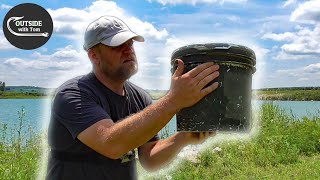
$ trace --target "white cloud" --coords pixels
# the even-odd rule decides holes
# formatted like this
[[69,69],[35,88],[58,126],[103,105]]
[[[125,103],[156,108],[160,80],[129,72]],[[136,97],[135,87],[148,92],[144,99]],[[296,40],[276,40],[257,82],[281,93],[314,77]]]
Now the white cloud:
[[132,17],[127,19],[129,27],[139,34],[143,35],[143,36],[151,38],[155,38],[155,39],[159,40],[163,39],[168,36],[168,33],[166,29],[158,30],[150,23],[148,22],[144,22],[134,17]]
[[67,47],[59,49],[54,53],[50,55],[44,55],[38,52],[34,52],[31,56],[30,58],[26,58],[24,59],[15,57],[11,58],[8,59],[3,62],[4,65],[12,67],[14,69],[19,69],[19,70],[23,69],[32,71],[32,69],[49,70],[68,70],[73,68],[74,67],[79,65],[79,63],[78,59],[81,58],[81,54],[72,48],[72,46],[67,46]]
[[[293,28],[294,28],[294,23],[287,20],[291,17],[288,15],[280,15],[274,14],[276,15],[264,17],[262,18],[258,18],[250,20],[248,21],[253,24],[252,25],[256,26],[259,35],[263,36],[265,34],[269,34],[273,32],[289,31],[290,30]],[[281,26],[279,25],[280,23],[281,25]]]
[[[36,59],[37,60],[43,60],[47,61],[52,60],[60,60],[58,61],[65,60],[76,60],[77,58],[81,58],[82,54],[75,49],[74,48],[73,46],[69,45],[63,48],[57,48],[55,53],[49,55],[41,54],[41,53],[36,51],[31,54],[31,57]],[[45,50],[43,50],[39,49],[43,52],[48,52]]]
[[319,75],[320,71],[320,63],[315,63],[317,64],[311,64],[303,68],[303,70],[307,73],[318,73]]
[[[278,70],[274,73],[274,78],[271,78],[275,87],[279,87],[288,86],[286,82],[294,82],[294,86],[318,86],[320,83],[320,63],[315,63],[317,64],[310,64],[306,66],[297,68],[286,69],[282,69]],[[293,85],[292,83],[291,86]]]
[[233,15],[226,17],[231,21],[235,22],[239,22],[240,21],[240,17],[238,16]]
[[159,65],[161,64],[157,63],[145,62],[147,63],[142,63],[142,67],[151,68],[159,68]]
[[115,2],[99,0],[92,3],[90,6],[83,9],[66,8],[52,9],[48,9],[54,23],[54,33],[65,37],[71,39],[76,40],[83,39],[83,35],[86,28],[89,23],[98,18],[104,15],[110,15],[118,17],[126,22],[131,29],[141,35],[146,37],[158,39],[162,39],[168,35],[168,33],[165,29],[159,30],[153,25],[150,23],[142,21],[126,13],[124,9],[120,8]]
[[316,57],[312,55],[307,55],[303,54],[305,55],[291,54],[287,53],[282,50],[283,51],[278,52],[276,56],[273,58],[276,60],[309,60],[316,59]]
[[[271,80],[274,87],[278,87],[293,86],[299,87],[300,86],[318,86],[320,83],[320,63],[315,63],[317,64],[312,64],[297,68],[282,69],[278,70],[273,73],[273,78],[269,76],[267,79]],[[288,82],[292,82],[289,85]]]
[[80,58],[81,56],[81,54],[74,49],[73,50],[73,46],[69,45],[63,48],[58,48],[56,52],[52,54],[53,59],[54,58],[61,59],[66,59],[70,58],[73,59]]
[[9,42],[5,37],[2,30],[0,30],[0,51],[3,50],[9,50],[18,49],[9,43]]
[[297,68],[293,69],[284,69],[278,70],[275,72],[282,74],[286,74],[290,76],[304,78],[309,78],[314,79],[316,76],[319,80],[320,78],[320,63],[315,63],[317,64],[310,64],[304,67]]
[[163,5],[169,4],[173,5],[180,4],[189,4],[194,5],[202,3],[209,4],[218,3],[216,4],[233,3],[239,4],[240,3],[245,3],[248,1],[246,0],[148,0],[146,1],[151,2],[155,1],[162,4]]
[[245,24],[247,20],[231,13],[223,13],[207,12],[201,12],[186,13],[178,13],[168,14],[160,18],[162,22],[161,26],[164,26],[172,32],[178,31],[181,28],[180,32],[185,33],[189,31],[200,33],[204,32],[206,33],[211,30],[212,31],[220,31],[222,32],[231,28],[236,28],[238,29],[242,27],[238,27]]
[[[291,32],[277,33],[268,32],[263,34],[261,38],[264,39],[268,39],[276,41],[285,41],[285,43],[281,45],[281,50],[277,52],[278,54],[273,58],[280,60],[306,60],[315,59],[319,57],[320,53],[320,10],[320,0],[311,0],[300,4],[291,14],[290,20],[296,24],[294,28]],[[306,25],[298,23],[310,23]],[[289,4],[289,1],[285,2]]]
[[26,69],[30,70],[35,69],[41,69],[46,70],[50,69],[61,70],[68,70],[73,67],[79,64],[78,62],[68,61],[56,62],[58,61],[47,61],[49,62],[43,61],[34,60],[28,61],[30,60],[25,60],[18,58],[10,58],[5,61],[4,62],[5,65],[10,66],[17,69]]
[[9,9],[13,7],[5,4],[1,4],[0,9],[0,10],[7,9]]
[[284,2],[282,6],[284,8],[294,4],[297,3],[297,0],[288,0]]
[[299,5],[299,7],[293,11],[291,15],[290,20],[296,22],[308,23],[315,24],[319,22],[320,22],[320,1],[318,0],[309,0],[311,1],[307,1]]
[[262,39],[270,39],[276,41],[291,41],[295,39],[296,37],[296,35],[294,33],[290,32],[284,32],[286,33],[279,34],[271,33],[267,33],[262,36]]
[[[307,27],[303,28],[298,31],[293,33],[291,32],[283,33],[282,35],[285,34],[289,34],[289,35],[286,40],[284,36],[284,40],[292,41],[289,43],[287,43],[281,46],[282,52],[287,54],[296,55],[315,55],[320,54],[320,25],[318,25],[312,29],[307,28]],[[281,36],[281,34],[278,34],[278,36]]]
[[311,79],[307,78],[300,78],[296,81],[309,81]]
[[0,70],[2,69],[5,71],[0,71],[0,77],[11,85],[33,85],[45,87],[56,87],[62,83],[66,80],[72,77],[83,74],[89,71],[91,67],[88,59],[86,59],[86,55],[82,50],[81,52],[76,50],[70,45],[63,48],[57,49],[54,53],[50,54],[43,54],[40,52],[33,52],[30,56],[22,57],[15,57],[4,59],[0,65]]

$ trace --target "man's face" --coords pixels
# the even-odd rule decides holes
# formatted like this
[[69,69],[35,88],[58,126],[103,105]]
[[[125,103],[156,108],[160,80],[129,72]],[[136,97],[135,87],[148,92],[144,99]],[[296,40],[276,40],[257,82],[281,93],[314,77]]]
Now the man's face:
[[95,68],[99,68],[102,73],[110,79],[124,81],[128,79],[137,72],[138,68],[137,61],[133,45],[133,40],[131,39],[119,46],[115,47],[110,47],[102,44],[98,45],[97,56],[98,60],[99,58],[99,64]]

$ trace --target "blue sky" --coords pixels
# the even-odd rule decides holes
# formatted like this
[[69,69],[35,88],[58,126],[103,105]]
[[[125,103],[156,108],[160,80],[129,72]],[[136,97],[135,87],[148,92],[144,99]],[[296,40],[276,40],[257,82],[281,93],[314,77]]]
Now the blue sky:
[[[282,1],[218,0],[150,0],[104,1],[66,1],[56,0],[42,1],[28,1],[42,6],[49,12],[53,20],[54,30],[50,40],[43,46],[34,50],[21,50],[12,46],[4,37],[1,22],[0,39],[0,81],[5,81],[7,85],[28,85],[46,87],[56,87],[69,78],[86,73],[92,69],[86,54],[82,49],[84,31],[89,22],[103,15],[114,15],[122,19],[136,32],[144,36],[147,41],[143,43],[134,43],[139,63],[139,72],[130,79],[141,87],[149,89],[168,89],[170,85],[170,55],[177,48],[187,44],[224,42],[244,45],[249,47],[255,51],[257,58],[257,70],[253,78],[253,88],[312,86],[320,86],[320,0],[301,1],[293,0]],[[5,14],[14,6],[25,2],[22,1],[5,0],[0,3],[0,18],[3,22]]]

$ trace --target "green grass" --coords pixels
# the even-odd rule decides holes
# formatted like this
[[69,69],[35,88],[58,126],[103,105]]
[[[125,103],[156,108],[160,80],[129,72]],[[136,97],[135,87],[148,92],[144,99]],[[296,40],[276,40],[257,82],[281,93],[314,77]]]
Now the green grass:
[[34,92],[12,92],[0,91],[0,99],[22,99],[39,98],[44,98],[48,96],[44,93]]
[[[278,107],[271,104],[264,104],[260,116],[261,120],[260,125],[260,132],[249,141],[232,141],[220,143],[216,143],[211,147],[200,154],[198,164],[184,159],[177,168],[170,171],[165,175],[157,174],[153,176],[148,176],[147,179],[188,179],[192,180],[221,179],[319,179],[320,175],[320,118],[318,114],[311,119],[306,118],[300,119],[295,119],[294,116],[287,114]],[[220,147],[222,151],[217,153],[212,150],[216,147]]]

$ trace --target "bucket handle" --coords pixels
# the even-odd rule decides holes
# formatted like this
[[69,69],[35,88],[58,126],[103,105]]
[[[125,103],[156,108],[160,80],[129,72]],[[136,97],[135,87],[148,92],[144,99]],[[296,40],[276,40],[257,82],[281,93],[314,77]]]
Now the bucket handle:
[[226,46],[214,47],[213,49],[223,50],[227,50],[231,48],[231,45],[227,46],[226,48]]

